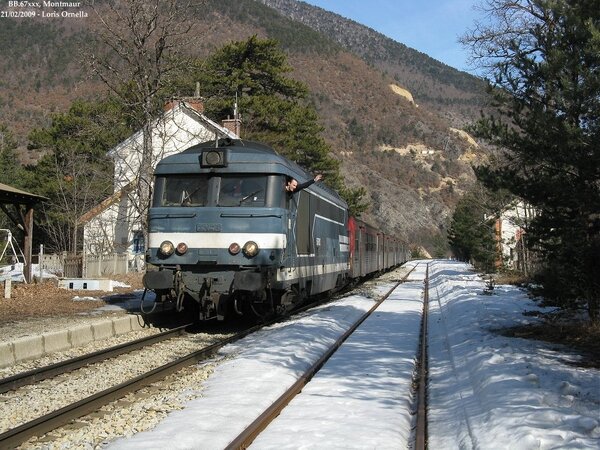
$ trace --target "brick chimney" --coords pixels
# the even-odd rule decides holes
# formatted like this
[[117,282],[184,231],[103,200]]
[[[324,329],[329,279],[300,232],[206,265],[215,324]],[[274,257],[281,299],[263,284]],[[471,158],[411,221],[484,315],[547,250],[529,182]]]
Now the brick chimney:
[[175,97],[167,101],[164,106],[164,111],[166,112],[174,108],[179,102],[184,102],[190,107],[196,111],[202,114],[204,111],[204,99],[200,95],[200,85],[197,81],[194,96],[188,97]]
[[163,108],[165,112],[169,111],[179,104],[179,103],[184,102],[188,106],[198,112],[202,114],[204,111],[204,99],[201,97],[181,97],[177,98],[173,98],[165,102],[165,104]]
[[204,111],[204,99],[200,95],[200,83],[196,82],[195,92],[193,97],[184,98],[183,100],[192,108],[198,112],[202,114]]
[[239,137],[241,137],[241,120],[238,107],[238,96],[236,91],[234,107],[234,116],[232,120],[228,115],[228,118],[222,121],[222,126],[230,131],[234,133]]
[[222,126],[230,131],[234,133],[238,136],[240,136],[241,130],[241,119],[237,118],[230,119],[228,115],[228,118],[223,120],[222,122]]

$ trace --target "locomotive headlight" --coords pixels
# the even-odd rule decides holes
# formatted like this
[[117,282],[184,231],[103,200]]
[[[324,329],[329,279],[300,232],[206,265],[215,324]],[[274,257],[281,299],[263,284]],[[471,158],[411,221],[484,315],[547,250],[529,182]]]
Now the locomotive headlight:
[[253,257],[257,255],[259,251],[259,248],[257,243],[253,241],[249,241],[244,244],[243,251],[244,255],[248,257]]
[[224,149],[205,149],[199,156],[201,167],[227,167],[227,151]]
[[222,153],[217,151],[210,151],[206,153],[205,159],[207,164],[212,165],[217,165],[221,163],[222,163]]
[[235,243],[230,244],[229,248],[228,249],[231,255],[237,255],[241,250],[241,249],[240,245],[234,242]]
[[163,241],[160,246],[159,249],[160,253],[166,256],[171,256],[174,252],[175,248],[172,242],[168,241]]
[[188,249],[188,245],[182,242],[178,244],[176,248],[176,251],[178,255],[182,255],[186,253]]

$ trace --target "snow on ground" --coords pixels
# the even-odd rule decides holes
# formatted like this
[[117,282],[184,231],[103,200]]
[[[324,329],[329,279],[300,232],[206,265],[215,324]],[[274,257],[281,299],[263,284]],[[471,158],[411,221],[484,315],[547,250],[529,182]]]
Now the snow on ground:
[[468,272],[463,264],[437,261],[429,266],[432,273],[430,281],[430,331],[429,444],[434,449],[459,448],[496,448],[503,449],[600,448],[600,370],[576,367],[577,357],[566,350],[556,350],[556,345],[543,342],[501,336],[494,331],[507,327],[525,324],[536,319],[523,316],[523,310],[541,310],[519,289],[512,286],[497,286],[492,296],[480,295],[486,286],[476,274]]
[[[426,266],[421,265],[411,275],[411,281],[398,287],[343,345],[306,387],[282,412],[280,416],[254,441],[252,448],[278,448],[283,449],[318,448],[321,443],[327,443],[327,449],[406,448],[411,438],[411,412],[413,401],[412,395],[398,395],[398,393],[410,393],[415,369],[415,355],[418,351],[421,316],[423,305],[421,295]],[[394,284],[381,285],[381,291],[388,291]]]
[[[23,272],[24,267],[24,263],[16,263],[11,265],[0,267],[0,279],[7,278],[11,278],[11,282],[24,282],[25,280]],[[34,264],[32,267],[32,272],[34,276],[41,278],[57,278],[57,275],[51,272],[45,270],[40,273],[40,269],[38,264]]]
[[[501,336],[496,331],[501,328],[538,320],[524,315],[523,311],[540,310],[521,290],[508,286],[497,286],[492,295],[482,295],[486,284],[464,264],[450,261],[430,261],[430,311],[429,449],[511,449],[600,448],[600,370],[572,366],[577,357],[551,344]],[[253,448],[331,449],[406,448],[412,428],[410,387],[417,344],[425,262],[421,262],[407,283],[400,286],[340,349],[303,390],[253,444]],[[223,360],[202,388],[202,397],[188,402],[186,408],[172,413],[153,430],[111,442],[108,447],[119,449],[222,449],[307,369],[325,349],[373,305],[374,300],[357,294],[328,305],[316,308],[291,321],[275,325],[223,349]],[[383,293],[392,283],[383,283],[379,289]]]

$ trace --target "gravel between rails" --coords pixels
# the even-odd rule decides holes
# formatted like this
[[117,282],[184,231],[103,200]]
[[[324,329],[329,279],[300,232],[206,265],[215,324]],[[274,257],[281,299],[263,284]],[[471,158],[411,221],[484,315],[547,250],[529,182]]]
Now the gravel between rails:
[[5,378],[13,375],[60,362],[97,351],[145,337],[161,333],[164,330],[159,328],[144,328],[144,329],[123,334],[105,339],[92,342],[84,346],[76,347],[59,352],[51,353],[31,360],[21,361],[11,366],[0,368],[0,378]]
[[[201,333],[177,338],[156,344],[149,348],[143,349],[88,367],[0,395],[0,433],[86,397],[137,376],[223,338],[226,335],[208,334]],[[179,374],[171,382],[155,383],[155,386],[162,386],[156,394],[150,395],[139,404],[135,401],[137,394],[131,394],[124,399],[114,402],[116,410],[126,410],[131,405],[138,405],[130,408],[133,414],[138,409],[144,414],[134,414],[136,417],[129,422],[122,423],[117,419],[108,419],[113,424],[105,427],[101,425],[104,413],[90,415],[90,422],[78,421],[57,431],[51,432],[35,444],[35,437],[21,448],[94,448],[91,444],[97,445],[108,438],[108,430],[112,438],[124,435],[128,432],[139,432],[141,423],[157,423],[170,410],[181,407],[183,401],[179,398],[185,389],[197,392],[192,388],[199,386],[207,376],[209,369],[185,370],[194,378],[181,392],[172,390],[176,386],[180,386],[183,379]],[[59,432],[69,437],[60,445],[55,445],[54,440]],[[84,446],[73,446],[73,440],[77,436],[69,436],[74,432],[88,437],[76,438]],[[118,412],[117,417],[124,415]]]
[[87,415],[68,425],[57,429],[39,438],[33,438],[21,445],[19,449],[51,450],[64,449],[99,449],[111,441],[120,437],[128,437],[156,426],[172,411],[184,408],[185,402],[200,397],[203,383],[211,374],[215,365],[211,363],[203,365],[191,366],[165,379],[115,402],[110,403],[97,412]]

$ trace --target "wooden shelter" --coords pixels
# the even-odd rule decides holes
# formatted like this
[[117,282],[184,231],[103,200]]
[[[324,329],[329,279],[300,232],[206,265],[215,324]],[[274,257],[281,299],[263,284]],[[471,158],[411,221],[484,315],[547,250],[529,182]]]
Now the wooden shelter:
[[[24,233],[24,238],[23,249],[25,261],[24,262],[24,274],[25,280],[29,283],[32,279],[32,252],[33,230],[33,218],[34,206],[39,203],[48,200],[47,198],[20,190],[11,186],[0,183],[0,208],[18,228],[22,229]],[[8,208],[12,206],[13,210]]]

